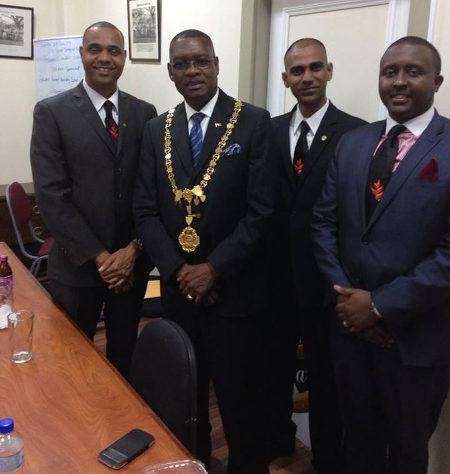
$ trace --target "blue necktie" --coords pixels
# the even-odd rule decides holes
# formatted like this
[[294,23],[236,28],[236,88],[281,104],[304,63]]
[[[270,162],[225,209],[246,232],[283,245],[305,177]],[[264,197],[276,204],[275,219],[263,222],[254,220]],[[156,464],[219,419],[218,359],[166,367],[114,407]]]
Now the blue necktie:
[[201,125],[201,122],[206,115],[200,112],[192,115],[191,118],[194,123],[191,130],[190,134],[190,138],[192,155],[192,163],[194,168],[196,168],[201,150],[203,141]]

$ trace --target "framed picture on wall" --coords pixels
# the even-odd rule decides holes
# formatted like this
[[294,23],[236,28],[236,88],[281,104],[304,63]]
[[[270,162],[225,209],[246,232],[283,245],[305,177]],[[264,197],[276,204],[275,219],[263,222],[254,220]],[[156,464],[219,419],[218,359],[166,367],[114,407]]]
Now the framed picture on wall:
[[161,36],[160,25],[160,11],[161,5],[160,0],[128,0],[129,57],[131,60],[160,62],[160,40]]
[[20,58],[27,59],[33,59],[33,8],[6,5],[0,4],[0,57]]

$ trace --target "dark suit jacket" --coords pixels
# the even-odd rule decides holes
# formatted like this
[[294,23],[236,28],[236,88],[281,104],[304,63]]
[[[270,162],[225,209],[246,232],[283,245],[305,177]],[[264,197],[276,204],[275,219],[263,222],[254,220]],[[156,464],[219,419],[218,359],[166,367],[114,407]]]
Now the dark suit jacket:
[[[311,230],[312,208],[320,193],[324,182],[327,168],[334,154],[338,142],[343,134],[366,123],[367,122],[338,110],[331,102],[318,129],[310,148],[310,166],[305,165],[304,171],[298,180],[294,181],[293,169],[290,152],[289,129],[292,115],[296,107],[290,112],[272,119],[279,152],[279,198],[280,210],[276,230],[274,248],[278,248],[282,253],[276,257],[276,265],[285,265],[277,271],[281,279],[293,278],[296,295],[300,304],[319,304],[323,299],[324,286],[322,278],[315,261]],[[285,281],[284,290],[289,283]]]
[[[365,189],[370,161],[385,126],[384,121],[365,126],[346,135],[340,143],[328,173],[325,187],[315,209],[313,226],[317,248],[316,258],[329,283],[366,289],[372,292],[373,302],[382,315],[382,320],[397,342],[404,363],[420,366],[444,365],[450,361],[450,122],[436,113],[432,121],[393,174],[382,199],[367,224],[365,213]],[[436,180],[427,170],[434,163],[438,166]]]
[[31,145],[31,163],[38,206],[55,242],[49,257],[48,272],[50,278],[70,286],[86,286],[101,285],[102,281],[91,259],[103,249],[112,252],[127,245],[135,234],[132,216],[132,196],[142,135],[145,123],[157,114],[154,106],[119,90],[119,139],[116,153],[107,131],[81,83],[77,87],[37,103],[34,112],[34,121]]
[[[201,217],[192,223],[201,238],[199,247],[192,253],[184,253],[178,242],[178,236],[185,225],[185,207],[174,206],[174,196],[166,173],[164,153],[164,129],[166,113],[148,123],[145,131],[136,191],[134,209],[138,234],[162,276],[162,300],[166,311],[180,311],[189,312],[195,305],[186,301],[180,292],[174,278],[176,271],[185,263],[193,264],[209,261],[220,275],[220,301],[211,309],[218,314],[229,316],[244,316],[262,308],[265,302],[268,269],[262,249],[264,237],[269,225],[272,212],[272,168],[273,150],[270,143],[271,125],[268,111],[244,103],[236,125],[226,146],[239,145],[237,152],[223,153],[218,162],[214,174],[205,191],[207,198],[199,207]],[[192,164],[187,121],[184,104],[176,106],[172,128],[172,157],[174,173],[178,188],[191,187],[199,183],[214,151],[225,130],[234,106],[234,100],[221,91],[205,135],[198,166],[194,171]]]

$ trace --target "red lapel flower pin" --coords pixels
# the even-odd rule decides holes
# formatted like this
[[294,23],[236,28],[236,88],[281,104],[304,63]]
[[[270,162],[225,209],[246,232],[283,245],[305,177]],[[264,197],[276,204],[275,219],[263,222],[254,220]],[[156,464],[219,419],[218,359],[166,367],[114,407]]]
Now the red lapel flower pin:
[[301,175],[301,174],[303,170],[304,165],[303,160],[299,159],[294,163],[294,168],[297,174],[297,175]]
[[380,201],[383,195],[384,189],[384,187],[380,180],[379,179],[373,183],[370,189],[370,190],[374,197],[376,201]]
[[114,123],[110,128],[110,133],[114,139],[117,139],[118,137],[118,128]]
[[435,181],[438,177],[438,163],[436,159],[434,158],[433,157],[421,171],[418,176],[418,179]]

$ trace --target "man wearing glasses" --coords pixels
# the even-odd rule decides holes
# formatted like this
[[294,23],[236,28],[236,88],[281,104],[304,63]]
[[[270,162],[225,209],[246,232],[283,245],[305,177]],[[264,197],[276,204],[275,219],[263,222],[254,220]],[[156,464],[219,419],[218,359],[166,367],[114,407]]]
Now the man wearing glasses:
[[207,463],[211,453],[210,430],[208,413],[209,381],[213,380],[229,450],[228,473],[267,474],[267,438],[264,427],[266,394],[262,384],[262,353],[268,290],[268,267],[264,251],[264,241],[272,214],[271,180],[273,152],[270,140],[271,126],[269,114],[265,111],[227,96],[217,85],[219,62],[209,35],[196,30],[186,30],[175,36],[170,43],[169,76],[185,99],[182,104],[148,123],[144,135],[141,160],[134,205],[137,228],[145,249],[152,257],[161,274],[162,300],[166,316],[177,322],[187,331],[195,346],[198,364],[198,449],[195,455]]

